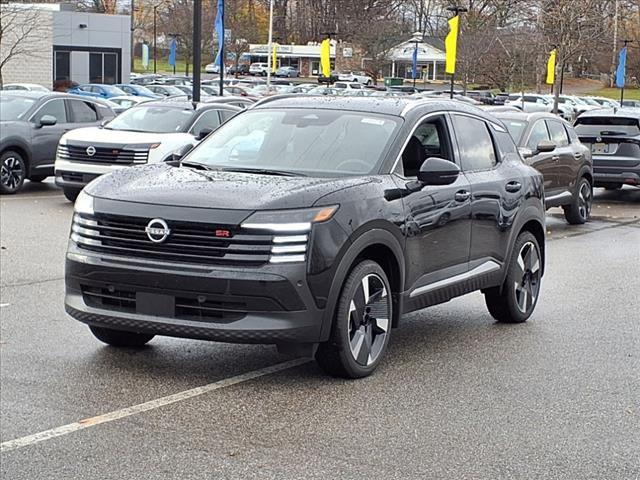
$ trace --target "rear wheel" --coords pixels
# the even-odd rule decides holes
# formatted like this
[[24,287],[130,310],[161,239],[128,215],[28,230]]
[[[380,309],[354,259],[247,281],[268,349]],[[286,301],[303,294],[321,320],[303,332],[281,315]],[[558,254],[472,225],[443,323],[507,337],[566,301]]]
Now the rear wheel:
[[316,354],[316,359],[322,369],[330,375],[348,378],[360,378],[370,375],[375,369],[383,356],[389,341],[393,308],[390,293],[390,286],[385,272],[377,263],[367,260],[358,264],[347,277],[337,304],[336,312],[329,341],[320,345]]
[[578,183],[575,197],[570,205],[563,206],[565,218],[569,224],[583,224],[587,222],[589,218],[591,210],[593,197],[593,192],[591,184],[588,179],[582,177]]
[[82,189],[72,188],[64,188],[63,191],[65,197],[71,202],[75,202],[81,190]]
[[89,328],[95,337],[102,342],[115,347],[127,347],[131,348],[144,346],[147,343],[154,338],[154,335],[115,330],[96,326],[90,326]]
[[19,191],[23,185],[26,175],[26,165],[24,160],[21,155],[13,151],[5,151],[0,157],[0,192],[4,194],[13,194]]
[[513,254],[507,269],[507,276],[501,290],[497,288],[490,289],[485,294],[485,302],[490,313],[498,322],[509,323],[521,323],[526,321],[534,311],[539,295],[542,272],[542,261],[538,241],[532,233],[525,231],[519,235],[514,246]]

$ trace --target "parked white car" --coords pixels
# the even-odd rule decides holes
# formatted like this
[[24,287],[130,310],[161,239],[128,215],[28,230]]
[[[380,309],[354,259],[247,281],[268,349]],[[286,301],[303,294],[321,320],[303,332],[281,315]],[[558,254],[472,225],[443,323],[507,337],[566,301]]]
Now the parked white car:
[[362,84],[361,84],[357,82],[337,81],[332,86],[332,87],[337,89],[352,90],[362,90],[363,88]]
[[344,72],[338,72],[338,81],[355,82],[365,85],[370,85],[374,83],[372,78],[363,72],[356,72],[348,71]]
[[[546,112],[553,112],[554,105],[553,100],[550,96],[535,94],[524,94],[524,96],[520,95],[510,95],[508,100],[505,103],[505,105],[514,107],[527,113]],[[559,116],[570,122],[576,118],[577,114],[572,105],[561,101],[558,106],[558,112]]]
[[130,108],[102,127],[91,127],[72,130],[63,135],[58,146],[55,163],[55,183],[62,188],[67,199],[74,201],[82,188],[94,178],[121,168],[150,163],[156,163],[173,160],[173,154],[178,154],[186,147],[193,147],[209,133],[241,110],[240,108],[226,104],[202,103],[195,106],[189,102],[168,102],[150,101]]
[[3,91],[35,91],[50,92],[50,90],[42,85],[29,83],[10,83],[8,84],[4,84],[2,88]]
[[252,63],[249,68],[249,74],[252,75],[257,75],[266,76],[268,72],[268,64],[266,63],[262,63],[258,62],[256,63]]

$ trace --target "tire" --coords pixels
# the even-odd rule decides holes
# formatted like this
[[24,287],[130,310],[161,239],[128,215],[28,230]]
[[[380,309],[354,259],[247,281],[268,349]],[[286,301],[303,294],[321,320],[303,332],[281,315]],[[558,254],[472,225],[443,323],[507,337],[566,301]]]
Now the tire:
[[64,188],[63,191],[64,195],[66,199],[73,203],[74,203],[78,196],[81,190],[82,189],[70,188]]
[[0,193],[5,194],[14,194],[22,188],[26,175],[27,169],[25,161],[20,154],[14,151],[4,151],[0,157]]
[[564,215],[567,222],[572,225],[578,225],[586,223],[589,219],[592,206],[593,196],[593,189],[588,179],[583,176],[578,183],[575,196],[571,204],[563,206]]
[[92,333],[96,338],[106,344],[116,347],[132,348],[141,347],[148,343],[155,336],[152,334],[145,334],[116,330],[94,326],[89,326]]
[[542,269],[541,255],[538,241],[532,233],[525,231],[518,236],[515,243],[512,256],[509,261],[506,279],[501,289],[496,287],[485,292],[485,302],[488,309],[493,318],[502,323],[521,323],[526,321],[534,311],[539,297]]
[[28,179],[32,182],[39,183],[46,179],[48,177],[45,175],[33,175]]
[[367,260],[358,264],[350,273],[344,283],[338,301],[329,341],[321,344],[316,352],[316,359],[321,368],[329,375],[351,379],[365,377],[371,374],[379,364],[387,348],[390,336],[393,307],[390,294],[391,290],[387,277],[383,269],[375,262]]

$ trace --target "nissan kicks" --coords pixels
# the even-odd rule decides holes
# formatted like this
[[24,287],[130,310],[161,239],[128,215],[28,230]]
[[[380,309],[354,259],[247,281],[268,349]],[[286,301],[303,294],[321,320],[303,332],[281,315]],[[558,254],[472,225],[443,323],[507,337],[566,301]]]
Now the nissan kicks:
[[66,262],[66,312],[89,327],[98,340],[117,347],[140,347],[158,335],[230,342],[275,344],[284,353],[314,357],[328,374],[352,378],[368,376],[381,362],[394,328],[401,327],[403,315],[481,289],[490,313],[498,322],[518,323],[528,320],[538,301],[544,266],[545,225],[542,176],[523,162],[504,124],[480,110],[454,101],[345,97],[325,98],[293,96],[264,100],[218,128],[180,161],[116,170],[90,183],[77,198]]

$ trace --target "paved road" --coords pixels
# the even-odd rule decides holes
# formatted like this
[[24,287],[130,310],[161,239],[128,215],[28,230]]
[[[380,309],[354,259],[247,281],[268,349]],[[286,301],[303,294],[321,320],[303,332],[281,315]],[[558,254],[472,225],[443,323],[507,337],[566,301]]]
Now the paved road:
[[[584,227],[566,227],[557,209],[548,216],[548,267],[538,308],[529,323],[517,326],[496,325],[486,312],[481,295],[473,294],[407,317],[401,329],[395,330],[389,353],[376,374],[359,382],[326,378],[312,362],[288,368],[287,359],[266,346],[246,346],[157,338],[143,351],[115,351],[96,342],[84,326],[66,317],[63,310],[63,258],[72,209],[54,186],[48,183],[29,186],[21,195],[1,198],[0,380],[1,442],[0,473],[5,479],[248,479],[253,478],[482,479],[640,479],[640,262],[640,190],[598,191],[594,220]],[[40,443],[27,436],[68,425]],[[273,374],[261,369],[270,366],[284,369]],[[27,437],[24,446],[10,442]],[[193,388],[207,386],[204,393]]]

